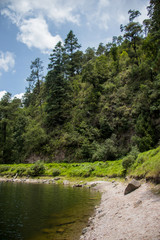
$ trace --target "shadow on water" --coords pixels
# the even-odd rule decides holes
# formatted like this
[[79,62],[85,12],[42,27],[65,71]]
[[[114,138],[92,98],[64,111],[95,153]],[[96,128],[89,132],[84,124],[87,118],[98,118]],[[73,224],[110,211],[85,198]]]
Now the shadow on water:
[[32,184],[12,183],[0,183],[0,239],[3,240],[64,240],[78,240],[81,234],[82,229],[86,226],[89,217],[93,212],[95,205],[99,203],[100,198],[100,194],[94,191],[88,189],[84,189],[60,186],[58,185]]

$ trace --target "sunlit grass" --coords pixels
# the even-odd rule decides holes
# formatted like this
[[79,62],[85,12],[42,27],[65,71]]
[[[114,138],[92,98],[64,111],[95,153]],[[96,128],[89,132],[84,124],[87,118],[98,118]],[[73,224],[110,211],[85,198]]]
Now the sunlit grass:
[[[45,171],[43,175],[46,176],[50,176],[52,177],[57,176],[76,177],[84,178],[93,177],[122,177],[123,173],[122,160],[116,160],[118,161],[97,162],[92,163],[88,162],[82,163],[44,163]],[[0,168],[0,175],[3,176],[7,175],[8,176],[15,176],[17,173],[17,176],[25,176],[29,175],[29,171],[33,164],[23,164],[3,165],[1,163]]]
[[[95,162],[73,163],[46,163],[40,162],[44,166],[44,170],[43,174],[39,174],[39,176],[44,177],[54,177],[59,176],[62,178],[66,178],[75,179],[73,178],[82,179],[91,179],[107,177],[110,178],[123,178],[126,173],[129,177],[148,178],[155,178],[160,177],[160,147],[146,152],[138,154],[138,156],[133,163],[129,168],[125,169],[123,165],[123,159],[112,161],[101,162],[99,161]],[[16,176],[18,177],[29,176],[33,177],[34,175],[30,173],[33,168],[34,164],[11,164],[7,165],[2,163],[0,166],[0,176],[5,176],[12,177]]]
[[139,154],[135,162],[131,167],[129,170],[128,174],[134,177],[148,177],[155,178],[160,177],[160,147],[157,148],[146,152],[144,152]]

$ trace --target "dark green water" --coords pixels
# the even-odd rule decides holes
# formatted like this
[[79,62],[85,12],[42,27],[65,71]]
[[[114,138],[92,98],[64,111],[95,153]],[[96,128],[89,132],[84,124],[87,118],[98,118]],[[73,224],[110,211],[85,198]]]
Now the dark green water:
[[0,184],[0,240],[78,240],[81,234],[82,229],[85,227],[89,217],[93,212],[94,206],[99,202],[100,198],[99,193],[91,191],[88,189],[65,187],[57,185],[37,184],[13,183],[1,183]]

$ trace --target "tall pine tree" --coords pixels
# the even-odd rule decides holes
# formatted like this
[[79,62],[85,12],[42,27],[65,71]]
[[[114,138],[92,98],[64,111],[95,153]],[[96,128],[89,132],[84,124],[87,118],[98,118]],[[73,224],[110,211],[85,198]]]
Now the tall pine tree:
[[67,91],[68,85],[67,81],[65,77],[64,55],[64,49],[61,42],[58,42],[50,56],[50,62],[48,66],[49,70],[50,69],[46,77],[45,85],[45,89],[47,93],[46,100],[46,104],[45,111],[47,115],[46,116],[46,121],[47,127],[51,130],[58,125],[59,125],[63,124],[67,117],[66,111],[66,107],[68,95]]

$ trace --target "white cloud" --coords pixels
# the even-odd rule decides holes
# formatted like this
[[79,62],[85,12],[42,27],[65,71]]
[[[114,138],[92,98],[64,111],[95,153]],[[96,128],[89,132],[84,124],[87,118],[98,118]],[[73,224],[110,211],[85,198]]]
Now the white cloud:
[[27,20],[24,20],[19,27],[20,31],[17,37],[17,41],[18,40],[25,44],[30,48],[34,47],[39,49],[44,53],[46,53],[49,49],[53,49],[53,48],[56,44],[58,41],[62,41],[61,37],[59,35],[53,36],[51,34],[48,29],[48,26],[46,22],[42,17],[37,17],[39,18],[31,18]]
[[146,7],[145,5],[149,3],[149,0],[131,0],[133,1],[125,0],[58,0],[5,0],[5,4],[6,8],[2,9],[1,13],[11,19],[12,23],[16,24],[19,30],[18,34],[17,39],[27,45],[29,48],[34,47],[40,49],[44,53],[48,52],[48,50],[53,49],[54,45],[61,39],[59,35],[51,34],[48,25],[49,20],[52,25],[52,29],[56,28],[59,24],[63,24],[70,23],[81,26],[82,21],[87,26],[94,29],[101,29],[105,31],[113,30],[115,28],[119,27],[121,23],[125,25],[128,21],[128,9],[136,9],[141,11],[142,13],[140,20],[144,19],[146,14]]
[[127,22],[128,18],[124,15],[122,14],[118,14],[117,18],[118,16],[117,20],[119,24],[119,25],[124,23]]
[[21,93],[19,94],[14,95],[13,99],[14,98],[22,99],[22,98],[24,95],[24,93]]
[[27,17],[31,17],[39,15],[39,13],[59,23],[60,22],[61,23],[66,21],[76,23],[78,23],[79,19],[79,14],[72,13],[80,6],[82,6],[82,3],[86,1],[84,0],[79,1],[69,0],[40,0],[23,0],[19,1],[15,0],[8,0],[8,4],[7,6],[8,12],[6,12],[6,9],[1,10],[3,14],[7,15],[12,19],[23,19]]
[[1,99],[6,93],[7,93],[4,89],[4,91],[0,91],[0,101]]
[[99,0],[99,4],[98,2],[99,8],[104,9],[104,8],[109,6],[110,5],[109,0]]
[[7,72],[14,67],[15,63],[14,54],[10,52],[8,52],[8,51],[4,53],[5,52],[0,51],[0,71],[4,70],[3,71]]
[[[84,14],[86,16],[87,20],[87,25],[91,27],[93,26],[93,27],[95,26],[101,29],[106,30],[108,29],[109,25],[110,18],[109,11],[110,4],[109,0],[98,0],[100,1],[93,0],[92,3],[93,4],[87,5],[87,9],[86,7]],[[88,4],[86,0],[85,4]]]
[[[17,94],[12,97],[12,101],[14,98],[22,99],[22,98],[24,95],[24,93],[19,93],[21,94]],[[2,91],[0,91],[0,100],[1,100],[3,96],[8,92],[4,90]]]
[[[25,44],[30,48],[34,47],[40,49],[42,53],[48,53],[50,49],[54,48],[58,41],[62,41],[61,37],[58,35],[53,36],[49,30],[48,25],[46,20],[49,19],[56,23],[60,23],[65,21],[69,21],[78,24],[78,15],[75,16],[71,14],[72,8],[63,1],[61,0],[60,3],[56,0],[52,1],[53,0],[39,0],[35,1],[29,0],[23,0],[19,1],[15,0],[8,0],[7,8],[1,9],[1,14],[9,18],[12,22],[14,24],[19,28],[19,32],[17,36],[17,40],[18,40]],[[64,6],[62,8],[62,1]]]
[[141,15],[137,18],[137,22],[138,21],[142,24],[144,20],[144,19],[148,19],[149,17],[148,16],[148,12],[147,7],[149,4],[149,3],[145,5],[144,6],[144,7],[140,9],[140,11]]

